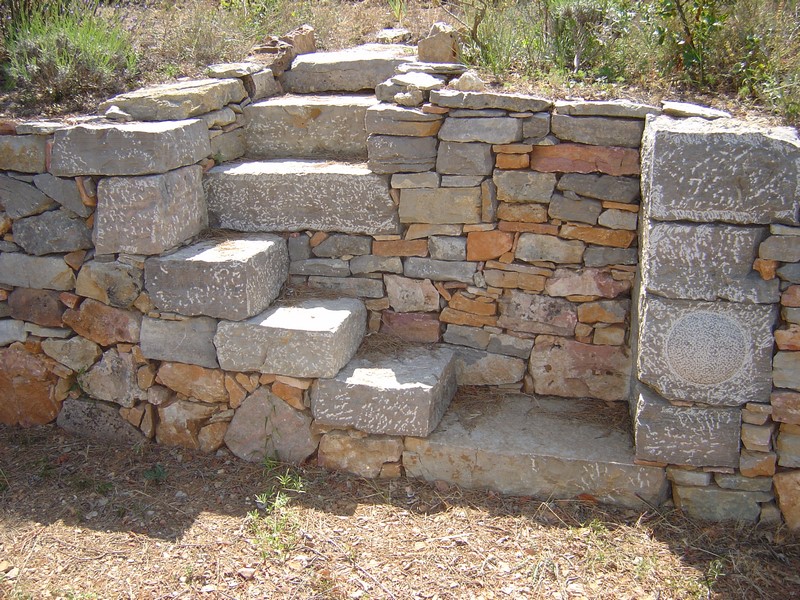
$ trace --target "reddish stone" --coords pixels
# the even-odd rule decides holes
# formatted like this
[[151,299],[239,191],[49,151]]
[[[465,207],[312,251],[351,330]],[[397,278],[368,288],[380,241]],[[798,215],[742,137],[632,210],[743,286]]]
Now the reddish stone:
[[759,273],[762,279],[767,280],[775,279],[779,265],[778,261],[759,258],[756,258],[753,265],[753,269]]
[[60,301],[58,292],[54,291],[23,288],[17,288],[8,296],[8,301],[12,318],[34,323],[46,327],[62,327],[62,316],[66,308]]
[[800,351],[800,325],[792,324],[786,329],[776,330],[774,334],[776,343],[779,350]]
[[86,299],[77,310],[71,309],[65,312],[62,319],[64,324],[70,327],[83,337],[87,338],[103,346],[109,346],[119,342],[139,343],[142,315],[134,312],[110,307],[92,299]]
[[443,309],[440,315],[440,320],[444,323],[477,327],[486,326],[497,326],[498,316],[478,315],[457,310],[448,307]]
[[58,378],[51,370],[51,361],[40,355],[32,354],[18,347],[13,347],[0,350],[0,423],[8,425],[20,425],[24,427],[46,424],[55,419],[60,409],[60,403],[57,399],[57,390]]
[[777,500],[787,526],[791,531],[800,531],[800,470],[793,470],[776,474],[773,479]]
[[746,449],[742,449],[740,457],[740,474],[747,477],[773,476],[776,470],[776,461],[777,457],[774,452],[754,452]]
[[548,220],[547,209],[546,205],[531,203],[533,204],[506,203],[504,202],[499,204],[497,211],[497,218],[502,221],[507,221],[523,223],[543,223]]
[[800,393],[784,391],[786,392],[775,392],[771,394],[772,415],[772,419],[779,422],[800,425]]
[[280,381],[276,381],[272,386],[271,390],[273,394],[277,396],[286,402],[293,408],[301,411],[305,409],[303,398],[303,390],[284,383]]
[[631,281],[616,281],[609,272],[598,269],[587,268],[581,270],[557,269],[552,277],[547,280],[545,289],[548,296],[567,297],[579,296],[613,298],[630,291],[631,287]]
[[485,269],[483,272],[487,285],[497,288],[516,288],[529,291],[540,292],[544,290],[546,282],[546,277],[539,275],[521,272],[490,269]]
[[381,331],[404,339],[408,341],[424,343],[431,343],[439,341],[440,335],[440,323],[435,314],[427,313],[397,313],[387,310],[382,313],[382,324]]
[[568,224],[561,227],[559,236],[565,239],[573,239],[582,241],[593,244],[621,248],[629,248],[636,239],[637,235],[635,231],[621,230],[615,230],[583,225],[576,225]]
[[496,168],[501,169],[526,169],[530,163],[530,156],[527,154],[498,154],[496,158]]
[[511,250],[514,240],[514,236],[512,233],[500,231],[475,231],[469,233],[467,237],[467,261],[484,261],[497,258]]
[[155,381],[187,397],[210,403],[226,403],[228,398],[223,371],[216,369],[210,369],[194,365],[178,363],[163,362],[159,370]]
[[428,243],[426,239],[420,239],[418,240],[393,240],[381,241],[377,240],[373,242],[372,250],[372,254],[378,256],[408,256],[425,257],[428,253]]
[[69,292],[60,292],[59,297],[60,301],[69,308],[73,309],[80,303],[81,297],[76,295]]
[[784,291],[781,297],[781,304],[784,306],[794,308],[800,307],[800,285],[791,285]]
[[594,146],[569,143],[562,143],[551,146],[535,146],[531,152],[530,169],[541,172],[584,173],[591,173],[598,172],[616,176],[625,175],[639,175],[639,150],[629,148]]
[[468,298],[460,293],[456,293],[449,302],[450,307],[456,310],[467,312],[479,315],[491,316],[497,314],[497,305],[492,299],[485,297],[477,297],[473,299]]

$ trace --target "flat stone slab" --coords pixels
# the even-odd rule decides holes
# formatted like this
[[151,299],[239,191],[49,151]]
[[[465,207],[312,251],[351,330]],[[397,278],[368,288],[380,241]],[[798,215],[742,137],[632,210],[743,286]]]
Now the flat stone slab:
[[146,358],[192,364],[214,369],[219,367],[216,355],[216,349],[213,343],[213,337],[216,332],[217,320],[207,317],[198,317],[177,321],[157,319],[145,317],[142,322],[140,337],[142,353]]
[[613,423],[625,422],[625,405],[609,409],[599,402],[510,395],[495,402],[453,402],[439,426],[427,439],[407,437],[403,461],[407,475],[433,481],[441,479],[469,488],[490,488],[506,494],[528,495],[548,500],[573,498],[586,493],[602,502],[637,508],[660,505],[666,498],[668,490],[665,469],[635,465],[630,435],[626,429]]
[[334,156],[340,160],[347,158],[367,158],[365,117],[368,108],[378,103],[374,96],[298,96],[288,95],[260,101],[245,107],[246,126],[245,131],[249,158],[268,158]]
[[352,427],[365,432],[375,434],[427,436],[438,424],[456,391],[456,371],[453,352],[449,348],[410,348],[396,355],[373,358],[355,358],[334,379],[320,379],[311,391],[311,410],[318,423],[331,426]]
[[220,321],[214,340],[220,367],[230,371],[254,371],[298,377],[334,377],[352,358],[361,342],[366,328],[366,308],[361,300],[344,298],[335,300],[319,299],[306,300],[293,305],[276,306],[255,317],[242,322]]
[[415,48],[410,46],[387,44],[367,44],[346,50],[331,52],[320,52],[301,55],[295,58],[290,69],[283,74],[280,79],[284,90],[288,93],[309,93],[331,91],[355,92],[369,89],[374,90],[377,85],[394,76],[396,68],[400,65],[415,60]]
[[66,398],[57,417],[57,425],[68,432],[84,437],[88,437],[110,443],[131,445],[142,444],[147,440],[140,431],[121,416],[118,406],[83,398]]
[[234,237],[223,240],[208,240],[183,248],[172,254],[148,259],[145,265],[145,284],[152,301],[159,309],[189,316],[201,315],[232,320],[242,320],[262,312],[277,297],[288,274],[288,253],[285,241],[276,235],[256,234]]
[[206,174],[205,185],[211,221],[217,226],[240,231],[274,231],[278,232],[311,230],[350,233],[383,234],[399,233],[400,227],[396,208],[390,197],[387,178],[374,174],[365,165],[315,161],[291,160],[275,160],[231,163],[213,168]]

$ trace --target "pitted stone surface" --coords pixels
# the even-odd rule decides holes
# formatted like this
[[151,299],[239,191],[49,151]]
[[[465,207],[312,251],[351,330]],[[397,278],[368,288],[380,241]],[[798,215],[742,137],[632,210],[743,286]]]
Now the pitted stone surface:
[[92,124],[79,125],[55,132],[50,172],[58,176],[99,175],[116,176],[153,174],[162,173],[195,163],[212,154],[206,126],[202,120],[191,120],[148,123]]
[[75,286],[75,276],[72,270],[61,257],[36,257],[16,252],[15,253],[1,252],[0,257],[0,283],[17,287],[23,287],[37,289],[72,290]]
[[210,216],[212,223],[221,227],[242,231],[294,231],[313,230],[376,234],[398,233],[399,225],[396,209],[390,197],[387,178],[371,173],[365,166],[316,161],[277,160],[269,161],[231,163],[213,168],[206,174],[205,183]]
[[548,109],[553,105],[549,100],[522,94],[504,94],[485,92],[466,92],[451,90],[433,90],[431,94],[431,102],[444,107],[462,109],[482,109],[493,108],[517,112],[540,112]]
[[498,325],[510,330],[540,334],[548,334],[564,336],[573,336],[577,322],[577,313],[575,305],[568,301],[560,298],[552,298],[537,294],[531,294],[513,290],[502,298],[499,307],[500,314]]
[[730,119],[708,120],[693,118],[680,120],[662,116],[648,121],[643,141],[642,156],[642,188],[648,201],[646,208],[652,218],[663,220],[718,221],[747,224],[777,222],[797,224],[800,198],[800,140],[795,132],[788,128],[767,129]]
[[458,385],[499,385],[516,383],[522,380],[526,370],[525,360],[469,347],[447,345],[455,354],[456,378]]
[[738,406],[747,402],[768,402],[772,383],[771,367],[773,342],[772,329],[777,317],[777,310],[774,306],[751,305],[722,302],[712,303],[662,299],[651,294],[640,299],[638,345],[638,378],[652,387],[668,400],[698,402],[716,406]]
[[389,174],[414,172],[427,172],[435,167],[437,155],[436,137],[423,137],[378,135],[372,134],[367,141],[369,160],[368,165],[370,169],[376,173]]
[[373,96],[281,96],[248,105],[245,109],[248,157],[259,158],[333,156],[340,160],[347,158],[367,158],[365,118],[367,109],[378,102]]
[[456,391],[456,379],[453,351],[442,348],[414,348],[395,355],[376,358],[355,358],[335,378],[319,380],[312,390],[311,396],[312,412],[317,422],[327,425],[352,427],[365,432],[378,434],[427,436],[438,424]]
[[409,188],[400,190],[399,213],[401,223],[460,224],[478,223],[481,219],[481,189],[477,188]]
[[191,316],[202,315],[233,320],[242,320],[263,311],[278,295],[288,273],[288,254],[285,241],[280,237],[268,234],[250,234],[221,241],[211,240],[200,242],[169,255],[148,259],[145,268],[145,284],[153,302],[159,309]]
[[84,220],[65,210],[55,210],[46,212],[40,215],[32,216],[17,220],[14,224],[13,229],[15,243],[19,244],[27,253],[39,256],[56,253],[66,253],[82,249],[92,248],[91,230],[87,226]]
[[137,401],[147,400],[147,392],[138,387],[137,378],[137,365],[132,353],[120,353],[114,347],[105,352],[100,362],[91,367],[88,371],[78,376],[78,382],[83,390],[92,397],[97,399],[116,403],[124,407],[133,407]]
[[207,317],[198,317],[177,321],[170,321],[145,317],[142,322],[140,337],[142,353],[146,358],[192,364],[214,369],[219,367],[216,355],[216,349],[213,343],[213,337],[216,332],[217,320]]
[[489,403],[484,407],[477,403],[453,403],[438,428],[427,439],[407,438],[403,461],[408,475],[432,481],[443,480],[470,488],[490,488],[504,493],[531,496],[547,500],[572,498],[585,494],[604,502],[639,508],[660,505],[667,497],[668,485],[664,469],[635,465],[629,434],[623,429],[599,423],[597,419],[584,420],[583,414],[596,414],[599,409],[596,402],[510,395],[497,402]]
[[333,300],[306,300],[294,305],[273,307],[261,314],[242,322],[220,321],[214,340],[221,368],[230,371],[254,371],[298,377],[333,377],[352,358],[361,342],[366,328],[366,310],[361,300],[351,299]]
[[202,169],[198,166],[190,166],[163,174],[141,177],[119,177],[102,179],[98,186],[98,205],[95,217],[95,244],[97,254],[110,254],[122,252],[145,255],[159,254],[193,236],[206,227],[207,217],[202,186]]
[[143,434],[120,415],[119,407],[103,402],[94,401],[87,398],[67,398],[64,402],[57,418],[57,425],[69,432],[84,437],[88,437],[116,444],[127,444],[134,445],[145,441]]
[[551,129],[554,135],[560,139],[585,144],[605,146],[639,147],[644,129],[644,120],[620,119],[587,116],[577,117],[557,114],[552,116],[551,123]]
[[0,174],[0,203],[9,217],[16,219],[39,214],[55,206],[55,202],[31,184]]
[[42,172],[46,167],[46,151],[47,137],[38,135],[0,135],[0,169],[20,172],[35,173]]

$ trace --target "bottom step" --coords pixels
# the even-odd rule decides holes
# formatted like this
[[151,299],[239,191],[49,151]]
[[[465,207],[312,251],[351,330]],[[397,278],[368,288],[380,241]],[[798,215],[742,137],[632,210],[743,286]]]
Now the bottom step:
[[602,502],[635,508],[658,505],[666,500],[669,488],[664,468],[635,465],[625,405],[609,408],[597,401],[575,400],[510,395],[494,402],[454,400],[438,428],[427,438],[407,438],[403,460],[407,475],[428,480],[443,480],[470,488],[489,488],[503,493],[533,496],[543,500],[574,498],[584,493]]

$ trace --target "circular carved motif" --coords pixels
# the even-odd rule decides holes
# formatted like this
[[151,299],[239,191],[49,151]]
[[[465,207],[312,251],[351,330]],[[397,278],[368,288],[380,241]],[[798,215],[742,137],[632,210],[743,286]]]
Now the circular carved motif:
[[674,374],[691,383],[703,385],[715,385],[731,379],[740,371],[748,353],[747,337],[738,323],[728,316],[707,312],[699,311],[682,317],[675,322],[669,331],[666,342],[666,353],[667,361]]

